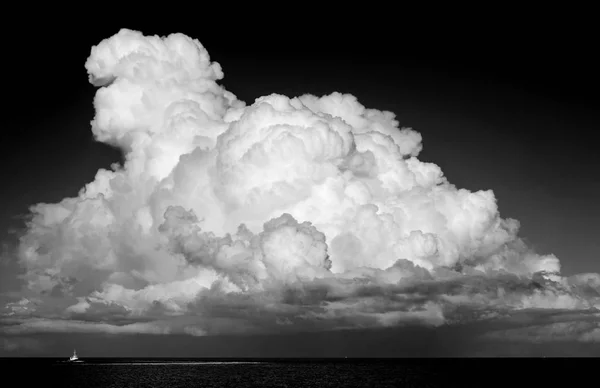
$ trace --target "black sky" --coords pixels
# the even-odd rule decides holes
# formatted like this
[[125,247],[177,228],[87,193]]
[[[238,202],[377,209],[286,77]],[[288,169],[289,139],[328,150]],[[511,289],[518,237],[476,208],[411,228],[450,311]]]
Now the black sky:
[[[226,22],[222,15],[211,23],[152,23],[133,20],[119,23],[100,18],[74,25],[56,20],[32,23],[4,43],[9,54],[3,58],[5,112],[1,178],[0,237],[8,240],[10,228],[19,228],[29,206],[39,202],[56,202],[76,194],[86,183],[92,181],[97,170],[120,160],[120,152],[93,140],[89,123],[93,116],[93,97],[97,89],[88,83],[84,64],[92,46],[124,27],[162,36],[177,31],[198,39],[222,66],[226,77],[220,83],[250,105],[256,97],[272,93],[296,96],[306,93],[321,95],[336,91],[353,94],[368,108],[393,111],[402,125],[412,127],[423,135],[424,149],[419,159],[439,164],[451,183],[470,190],[493,189],[497,197],[501,215],[521,221],[521,234],[541,253],[554,253],[560,258],[564,273],[600,272],[600,245],[597,238],[600,215],[600,188],[598,148],[600,116],[598,105],[599,68],[591,26],[585,20],[531,17],[491,20],[480,18],[476,24],[448,21],[444,25],[427,19],[410,25],[401,18],[392,23],[365,16],[368,21],[327,18],[316,15],[301,22]],[[0,280],[0,291],[16,288],[14,264],[5,263]]]

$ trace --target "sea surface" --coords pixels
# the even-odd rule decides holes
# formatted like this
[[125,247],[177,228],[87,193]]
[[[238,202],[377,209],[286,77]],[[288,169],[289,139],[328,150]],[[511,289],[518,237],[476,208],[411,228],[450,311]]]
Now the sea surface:
[[40,358],[36,359],[0,359],[0,365],[4,382],[12,381],[21,386],[26,386],[94,388],[159,387],[181,388],[196,387],[230,387],[234,388],[249,387],[484,387],[492,384],[523,383],[528,380],[540,384],[554,368],[562,368],[556,360],[448,359],[255,359],[233,360],[163,359],[114,359],[104,358],[86,359],[80,363],[69,363],[63,359]]

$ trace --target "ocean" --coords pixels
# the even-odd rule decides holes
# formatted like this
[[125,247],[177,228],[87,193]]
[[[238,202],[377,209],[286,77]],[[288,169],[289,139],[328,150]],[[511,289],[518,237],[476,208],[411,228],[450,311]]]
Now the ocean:
[[530,381],[540,383],[551,369],[553,361],[537,360],[533,362],[527,360],[477,359],[257,359],[231,360],[163,359],[112,359],[104,358],[86,359],[81,363],[69,363],[62,359],[40,358],[36,359],[2,359],[3,383],[12,381],[14,385],[26,386],[94,388],[159,387],[179,388],[200,387],[354,387],[473,387]]

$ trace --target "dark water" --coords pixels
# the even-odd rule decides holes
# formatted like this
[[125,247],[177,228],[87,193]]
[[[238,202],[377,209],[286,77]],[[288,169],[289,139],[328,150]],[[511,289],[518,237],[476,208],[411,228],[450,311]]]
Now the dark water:
[[[73,364],[57,359],[5,359],[0,361],[4,381],[18,382],[19,386],[68,387],[86,388],[105,387],[117,388],[134,387],[293,387],[484,387],[493,382],[506,384],[512,381],[522,383],[526,380],[541,382],[540,377],[546,375],[556,361],[533,361],[534,367],[529,360],[518,361],[459,359],[394,359],[348,360],[344,359],[314,360],[239,360],[235,361],[175,359],[86,359],[83,363]],[[544,373],[530,373],[533,369]]]

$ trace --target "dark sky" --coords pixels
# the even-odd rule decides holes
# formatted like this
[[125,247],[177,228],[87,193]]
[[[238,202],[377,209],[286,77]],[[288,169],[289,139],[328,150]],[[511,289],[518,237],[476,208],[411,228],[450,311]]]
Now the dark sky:
[[[498,198],[500,215],[521,221],[521,233],[539,253],[554,253],[560,258],[565,275],[581,272],[600,272],[600,244],[597,237],[600,218],[600,188],[598,147],[600,119],[597,91],[600,84],[591,28],[585,21],[568,23],[542,18],[490,21],[483,19],[476,25],[448,22],[448,26],[425,21],[412,27],[400,21],[385,27],[372,18],[368,24],[314,17],[309,26],[245,23],[214,27],[198,22],[183,24],[117,23],[99,19],[75,26],[55,20],[32,24],[4,44],[10,55],[3,59],[5,109],[1,178],[0,237],[10,239],[9,229],[22,227],[21,216],[27,213],[28,206],[40,202],[56,202],[67,196],[74,196],[85,183],[92,181],[96,171],[120,160],[120,152],[93,140],[89,123],[93,116],[93,97],[96,89],[88,83],[84,64],[92,46],[124,27],[159,36],[178,31],[200,40],[224,71],[223,86],[248,103],[265,94],[280,93],[293,97],[306,93],[321,95],[336,91],[354,94],[365,107],[393,111],[402,125],[412,127],[422,134],[424,149],[419,158],[439,165],[454,185],[471,190],[492,189]],[[14,266],[9,263],[3,267],[0,291],[16,288]]]
[[600,353],[596,344],[581,342],[565,346],[565,342],[531,343],[484,340],[476,339],[475,335],[491,328],[487,325],[469,325],[431,329],[420,327],[410,327],[310,333],[264,335],[242,335],[195,337],[183,335],[143,335],[79,334],[38,334],[29,336],[31,344],[42,343],[47,346],[38,350],[37,356],[69,356],[75,347],[80,356],[117,358],[122,357],[233,358],[262,358],[283,357],[302,358],[306,357],[341,358],[435,357],[538,357],[542,355],[552,357],[598,357]]

